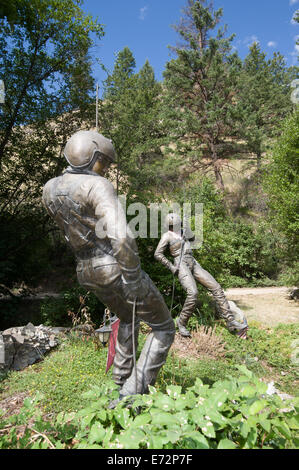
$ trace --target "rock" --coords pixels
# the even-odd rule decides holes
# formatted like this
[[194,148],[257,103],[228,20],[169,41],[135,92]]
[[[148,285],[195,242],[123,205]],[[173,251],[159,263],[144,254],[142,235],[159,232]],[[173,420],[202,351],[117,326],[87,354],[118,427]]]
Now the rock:
[[58,339],[51,327],[47,327],[43,325],[35,326],[29,323],[25,326],[9,328],[2,332],[0,332],[0,369],[5,370],[13,369],[14,370],[21,370],[30,365],[42,359],[45,353],[54,347],[58,345]]
[[[274,386],[274,381],[272,381],[268,383],[268,387],[266,393],[268,395],[277,395],[284,401],[289,401],[295,397],[293,396],[288,394],[280,391]],[[294,410],[295,410],[291,402],[290,407],[281,409],[278,411],[283,412],[288,412]]]
[[55,335],[61,335],[68,334],[70,332],[71,328],[63,327],[50,327],[51,332]]
[[290,290],[288,295],[290,300],[294,300],[298,301],[299,299],[299,288],[294,288]]

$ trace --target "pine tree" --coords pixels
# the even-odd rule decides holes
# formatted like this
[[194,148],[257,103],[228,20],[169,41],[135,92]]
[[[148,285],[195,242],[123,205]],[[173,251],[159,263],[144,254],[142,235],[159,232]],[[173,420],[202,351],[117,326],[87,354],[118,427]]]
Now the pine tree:
[[289,250],[292,260],[296,259],[296,254],[299,248],[299,205],[298,193],[299,189],[299,106],[297,105],[296,109],[283,123],[281,130],[281,134],[276,143],[270,156],[270,163],[266,168],[264,178],[264,186],[268,194],[271,220],[276,224],[281,232],[286,236],[289,246]]
[[235,101],[237,77],[241,67],[241,62],[236,53],[232,53],[232,44],[233,36],[226,38],[226,28],[214,31],[222,18],[222,9],[214,11],[212,4],[204,0],[189,0],[182,21],[176,29],[184,43],[172,48],[178,57],[166,64],[164,87],[165,93],[163,112],[163,119],[165,126],[169,128],[169,144],[175,144],[176,150],[170,149],[170,154],[175,166],[184,163],[185,173],[190,173],[199,168],[204,172],[213,171],[218,188],[225,190],[222,175],[222,168],[235,153],[237,148],[234,138],[234,123],[231,116],[235,106]]
[[117,54],[115,63],[113,71],[108,77],[104,83],[104,98],[108,99],[118,94],[118,92],[122,93],[123,90],[126,86],[128,80],[134,73],[136,66],[135,59],[131,51],[128,47],[126,47]]
[[257,164],[258,171],[261,167],[262,155],[266,149],[270,138],[276,136],[279,128],[280,123],[292,109],[292,103],[290,97],[290,90],[291,78],[293,71],[286,68],[285,60],[280,54],[276,53],[272,60],[266,60],[266,54],[262,52],[259,44],[255,43],[250,47],[250,51],[243,64],[242,70],[239,77],[238,94],[237,100],[238,104],[238,112],[235,118],[239,124],[238,132],[241,138],[245,140],[246,144],[246,151],[255,155]]
[[160,148],[160,129],[158,107],[158,98],[162,89],[155,79],[154,71],[147,60],[139,72],[135,73],[135,60],[131,51],[127,47],[118,54],[113,71],[104,84],[104,98],[101,104],[100,121],[100,131],[113,140],[118,157],[117,183],[120,189],[126,192],[130,191],[134,193],[139,192],[145,189],[145,183],[149,184],[154,183],[155,172],[151,167],[151,163],[162,156]]

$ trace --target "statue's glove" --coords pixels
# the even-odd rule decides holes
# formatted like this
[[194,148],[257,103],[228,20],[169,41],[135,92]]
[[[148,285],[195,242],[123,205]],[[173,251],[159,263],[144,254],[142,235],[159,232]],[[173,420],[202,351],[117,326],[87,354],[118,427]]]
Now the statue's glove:
[[179,268],[177,266],[171,265],[170,268],[171,271],[174,276],[176,276],[178,274],[179,270]]
[[149,285],[146,279],[145,279],[141,277],[136,280],[137,281],[133,281],[127,282],[122,276],[122,279],[123,283],[122,283],[124,295],[127,301],[133,302],[135,299],[140,300],[141,300],[147,296],[149,289]]

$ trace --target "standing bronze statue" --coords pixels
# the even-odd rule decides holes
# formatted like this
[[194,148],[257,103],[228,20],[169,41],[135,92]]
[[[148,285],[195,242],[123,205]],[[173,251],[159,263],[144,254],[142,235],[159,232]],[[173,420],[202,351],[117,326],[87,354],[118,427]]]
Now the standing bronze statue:
[[[219,315],[226,321],[226,325],[229,331],[234,332],[241,338],[246,339],[248,327],[246,319],[242,311],[233,307],[233,303],[229,304],[221,287],[211,274],[202,268],[193,256],[192,250],[190,242],[194,241],[194,235],[188,225],[183,233],[181,219],[177,213],[172,213],[167,215],[165,223],[169,230],[163,234],[154,254],[155,258],[170,270],[174,276],[177,275],[179,280],[187,295],[183,308],[177,320],[180,335],[187,337],[191,336],[190,332],[187,328],[188,321],[195,309],[198,296],[196,281],[208,289],[214,298]],[[164,253],[168,247],[171,255],[174,259],[173,265],[167,258]]]
[[[159,370],[166,360],[169,349],[174,339],[175,327],[169,311],[160,293],[147,274],[141,270],[136,242],[128,228],[124,211],[111,183],[103,176],[109,166],[115,159],[115,152],[111,141],[95,131],[79,131],[68,140],[63,154],[70,166],[59,176],[48,181],[43,190],[43,201],[47,210],[64,234],[66,241],[74,253],[77,261],[77,276],[80,284],[95,294],[120,320],[113,373],[114,382],[120,386],[119,399],[110,406],[115,407],[117,402],[126,396],[148,392],[148,386],[154,384]],[[143,348],[135,370],[133,352],[133,341],[137,345],[140,319],[148,324],[152,329]],[[136,322],[132,325],[132,315],[136,312]]]

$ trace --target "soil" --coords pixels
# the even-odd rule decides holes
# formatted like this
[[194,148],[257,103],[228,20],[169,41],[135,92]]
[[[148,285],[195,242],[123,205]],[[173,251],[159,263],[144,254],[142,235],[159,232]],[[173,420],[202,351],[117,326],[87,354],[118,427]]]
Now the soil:
[[228,299],[234,301],[239,308],[243,310],[248,321],[255,321],[266,326],[274,327],[280,323],[288,324],[299,322],[299,301],[289,300],[289,295],[290,289],[286,287],[263,287],[259,288],[235,288],[227,289],[225,293]]

